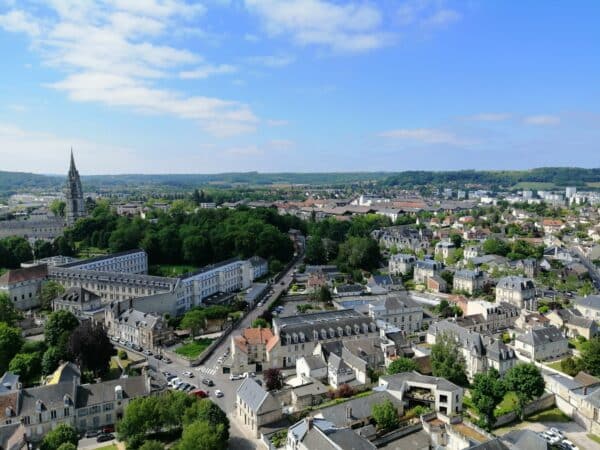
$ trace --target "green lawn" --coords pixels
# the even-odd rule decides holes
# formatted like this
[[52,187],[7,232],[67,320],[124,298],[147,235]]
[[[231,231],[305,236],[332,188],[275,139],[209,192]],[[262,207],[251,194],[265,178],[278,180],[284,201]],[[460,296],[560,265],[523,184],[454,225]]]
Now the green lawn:
[[600,437],[594,434],[587,434],[587,437],[592,440],[600,444]]
[[584,344],[577,339],[572,338],[570,339],[569,340],[569,344],[573,345],[575,348],[577,350],[581,352],[582,350],[582,344]]
[[561,372],[562,373],[566,373],[562,370],[561,365],[561,361],[556,361],[554,362],[545,364],[549,367],[556,370]]
[[184,344],[176,349],[174,352],[185,357],[190,358],[194,358],[200,355],[213,341],[213,339],[204,338],[190,341],[189,341]]
[[495,416],[497,417],[512,411],[516,408],[517,402],[517,397],[514,391],[510,391],[505,394],[504,398],[500,404],[496,408],[495,412]]
[[533,415],[526,418],[527,421],[532,422],[542,422],[540,423],[549,422],[568,422],[572,420],[561,411],[555,407],[550,409],[549,409]]
[[193,271],[197,270],[197,267],[189,265],[153,265],[149,267],[149,273],[150,275],[170,277],[177,277]]
[[111,444],[109,445],[97,448],[95,449],[98,450],[118,450],[118,448],[115,444]]

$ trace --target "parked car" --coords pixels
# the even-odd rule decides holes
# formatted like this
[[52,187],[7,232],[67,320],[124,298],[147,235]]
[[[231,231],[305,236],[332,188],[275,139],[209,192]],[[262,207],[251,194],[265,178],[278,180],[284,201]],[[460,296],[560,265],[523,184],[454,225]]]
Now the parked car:
[[109,424],[111,425],[107,425],[102,428],[102,433],[106,434],[110,433],[114,433],[115,432],[115,428],[113,424]]
[[554,427],[551,427],[548,431],[555,435],[561,438],[562,439],[564,439],[564,435],[561,431]]
[[188,377],[189,378],[193,378],[194,376],[194,374],[190,371],[184,371],[183,374],[184,375]]
[[224,396],[223,392],[222,391],[217,389],[216,391],[215,389],[215,396],[219,398]]
[[243,378],[243,376],[241,375],[234,374],[230,374],[230,381],[239,380]]
[[217,364],[221,364],[223,363],[223,359],[221,356],[219,359],[218,357]]
[[109,433],[107,434],[100,434],[96,439],[96,440],[98,443],[102,442],[106,442],[115,439],[114,435]]
[[148,356],[152,356],[154,354],[149,350],[144,350],[143,353]]
[[190,395],[197,396],[195,397],[201,398],[205,398],[209,396],[209,395],[208,391],[205,391],[200,389],[197,389],[190,391]]
[[565,448],[568,450],[578,450],[578,447],[569,440],[565,439],[564,439],[561,444],[562,444],[563,448]]
[[159,354],[157,354],[156,356],[155,354],[155,359],[160,360],[164,359],[163,358],[163,356]]
[[85,432],[84,437],[86,438],[90,438],[97,437],[100,433],[100,431],[98,430],[89,430]]
[[214,382],[211,380],[207,378],[206,378],[202,380],[202,383],[210,387],[214,386]]
[[171,364],[172,362],[168,357],[164,357],[164,360],[163,360],[165,364]]

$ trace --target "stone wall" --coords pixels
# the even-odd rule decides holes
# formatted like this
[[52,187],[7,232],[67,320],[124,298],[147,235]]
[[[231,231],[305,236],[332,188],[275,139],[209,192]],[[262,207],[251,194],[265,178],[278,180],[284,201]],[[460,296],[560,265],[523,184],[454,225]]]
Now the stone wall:
[[[523,412],[525,417],[527,417],[541,411],[548,409],[556,404],[556,399],[554,394],[546,393],[536,400],[535,400],[524,407]],[[516,412],[509,412],[497,418],[494,426],[497,428],[513,422],[519,419],[519,418]]]

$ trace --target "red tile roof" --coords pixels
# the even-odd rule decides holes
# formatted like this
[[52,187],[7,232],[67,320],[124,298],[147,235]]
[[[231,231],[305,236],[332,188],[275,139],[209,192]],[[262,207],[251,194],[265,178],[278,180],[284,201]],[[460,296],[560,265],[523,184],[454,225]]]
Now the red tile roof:
[[47,267],[46,263],[41,265],[35,266],[27,268],[23,268],[10,270],[3,274],[0,278],[0,284],[4,284],[15,283],[37,279],[45,278],[47,275]]

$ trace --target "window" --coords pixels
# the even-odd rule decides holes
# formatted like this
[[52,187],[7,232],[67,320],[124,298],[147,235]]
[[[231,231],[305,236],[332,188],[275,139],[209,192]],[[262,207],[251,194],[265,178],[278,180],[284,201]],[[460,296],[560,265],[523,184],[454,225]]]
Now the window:
[[50,414],[51,419],[56,419],[57,417],[57,412],[56,410],[52,410],[51,409]]
[[30,425],[30,416],[24,416],[23,419],[23,423],[26,425]]
[[65,409],[64,407],[64,416],[66,417],[70,416],[70,409],[66,407]]
[[106,411],[109,411],[114,409],[114,404],[112,403],[106,403],[103,408],[105,412]]

